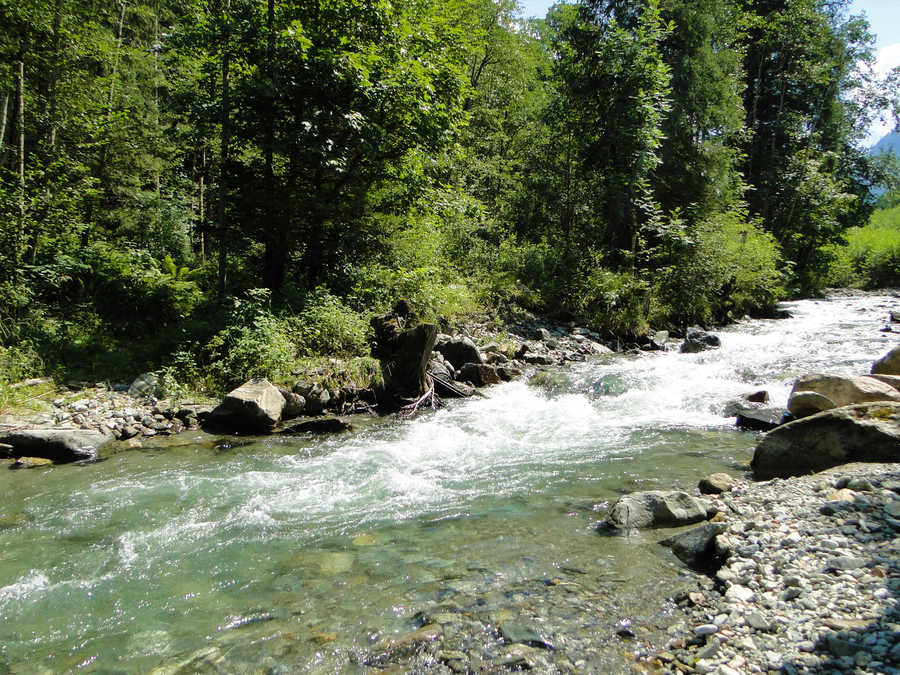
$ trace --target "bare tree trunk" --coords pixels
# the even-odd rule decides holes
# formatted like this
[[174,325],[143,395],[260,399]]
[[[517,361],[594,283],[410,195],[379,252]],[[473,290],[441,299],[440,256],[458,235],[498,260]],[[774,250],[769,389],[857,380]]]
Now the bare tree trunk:
[[[126,8],[125,2],[120,2],[120,11],[116,37],[116,43],[110,80],[107,96],[104,133],[105,133],[112,118],[112,109],[114,98],[114,87],[117,75],[121,48]],[[102,143],[98,171],[99,177],[102,183],[104,179],[108,152],[108,139]]]
[[20,60],[18,64],[17,93],[17,120],[18,142],[18,214],[14,258],[15,269],[14,274],[17,283],[20,277],[23,254],[23,247],[25,236],[25,144],[24,107],[24,61]]
[[206,147],[204,146],[201,152],[201,169],[199,179],[199,251],[201,262],[205,264],[206,260],[205,243],[205,227],[206,223],[205,202],[205,182],[207,166],[207,162]]
[[[218,208],[219,247],[218,256],[218,293],[220,298],[225,298],[227,262],[226,234],[227,226],[227,179],[230,143],[230,105],[229,82],[230,56],[227,36],[226,35],[221,62],[222,91],[221,114],[220,178]],[[227,11],[230,7],[230,0],[226,0],[222,12],[223,27],[227,20]]]
[[9,92],[4,92],[2,98],[2,104],[0,104],[0,168],[5,167],[5,155],[4,151],[5,145],[5,137],[7,122],[7,114],[9,98],[10,97]]

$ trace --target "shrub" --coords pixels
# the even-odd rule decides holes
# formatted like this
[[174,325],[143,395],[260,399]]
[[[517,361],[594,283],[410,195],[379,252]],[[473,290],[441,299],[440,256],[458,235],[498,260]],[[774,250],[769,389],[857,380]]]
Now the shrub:
[[307,296],[303,310],[290,324],[295,332],[302,353],[306,355],[331,355],[356,356],[368,353],[368,337],[369,325],[364,317],[350,308],[324,288],[318,288]]
[[832,259],[827,278],[828,284],[838,286],[858,286],[871,289],[876,288],[900,285],[900,205],[875,211],[866,226],[847,230],[845,235],[845,246],[833,246],[828,251]]
[[263,377],[277,381],[284,379],[289,375],[296,353],[296,346],[290,335],[289,323],[273,315],[269,309],[270,293],[265,289],[253,289],[248,291],[245,298],[235,298],[226,327],[214,335],[205,348],[210,364],[210,369],[212,377],[227,388],[252,378]]

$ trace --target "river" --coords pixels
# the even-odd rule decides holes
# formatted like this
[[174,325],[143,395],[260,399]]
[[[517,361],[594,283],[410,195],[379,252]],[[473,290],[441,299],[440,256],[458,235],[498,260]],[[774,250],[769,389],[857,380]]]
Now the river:
[[[870,295],[788,303],[793,319],[745,321],[721,331],[722,348],[688,356],[673,352],[607,357],[561,369],[542,388],[517,381],[487,390],[488,397],[463,401],[407,421],[384,419],[364,422],[356,433],[328,438],[268,438],[225,444],[197,431],[165,446],[118,454],[98,463],[0,473],[0,664],[12,672],[364,672],[381,647],[431,621],[444,625],[444,661],[490,670],[505,662],[498,625],[533,630],[550,646],[547,668],[594,672],[622,669],[628,644],[618,633],[626,626],[644,640],[663,634],[666,620],[663,598],[692,579],[666,550],[654,544],[661,533],[614,537],[602,535],[595,525],[616,495],[636,489],[692,488],[701,476],[721,470],[737,474],[746,469],[757,435],[736,430],[723,412],[728,402],[749,391],[768,389],[774,405],[785,405],[792,379],[806,372],[862,373],[897,341],[897,333],[880,333],[894,299]],[[425,657],[405,667],[422,671],[447,667]]]

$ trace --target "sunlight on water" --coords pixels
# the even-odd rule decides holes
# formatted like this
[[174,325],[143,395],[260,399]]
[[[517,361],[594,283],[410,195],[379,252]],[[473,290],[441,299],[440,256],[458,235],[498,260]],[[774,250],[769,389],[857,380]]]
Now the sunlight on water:
[[[689,486],[711,470],[734,470],[749,459],[755,436],[733,431],[723,412],[727,403],[752,390],[768,389],[776,406],[784,406],[793,378],[811,370],[859,374],[895,343],[896,336],[879,332],[891,299],[868,297],[790,304],[796,318],[782,321],[749,321],[721,332],[722,349],[689,355],[672,352],[606,358],[561,370],[556,386],[543,388],[516,381],[487,390],[487,397],[470,399],[409,421],[381,420],[356,433],[322,440],[268,438],[221,453],[200,444],[116,455],[101,463],[1,475],[6,501],[0,533],[0,602],[2,659],[24,671],[38,662],[53,671],[75,669],[86,658],[92,666],[141,670],[184,657],[262,612],[264,622],[283,621],[297,630],[319,631],[312,617],[340,635],[341,649],[356,649],[369,631],[409,620],[397,607],[423,602],[443,587],[482,593],[496,584],[548,573],[574,560],[587,569],[609,564],[656,565],[629,542],[596,539],[592,506],[624,491],[651,486]],[[279,664],[308,664],[324,658],[313,644],[277,658]],[[636,590],[623,584],[620,598]],[[248,664],[262,656],[248,651]]]

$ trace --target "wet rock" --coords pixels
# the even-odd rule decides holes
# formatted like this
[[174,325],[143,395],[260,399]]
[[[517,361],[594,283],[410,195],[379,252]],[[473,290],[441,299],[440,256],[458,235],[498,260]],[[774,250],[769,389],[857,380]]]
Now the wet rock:
[[268,433],[280,422],[285,404],[285,399],[278,390],[266,379],[251,380],[228,393],[221,403],[210,414],[207,423],[219,429],[227,429],[235,431],[246,431],[258,433]]
[[40,457],[19,457],[10,466],[11,469],[24,469],[45,467],[53,464],[53,461],[49,459]]
[[698,486],[701,494],[719,494],[730,491],[736,483],[735,479],[727,473],[714,473],[700,480]]
[[515,621],[505,621],[499,626],[500,633],[506,643],[519,643],[541,649],[552,649],[552,645],[543,637],[539,633],[533,626],[523,623]]
[[788,410],[794,418],[798,419],[837,407],[835,403],[831,399],[824,395],[813,391],[798,391],[790,396],[788,404]]
[[556,361],[553,356],[546,354],[525,354],[522,358],[528,365],[554,365]]
[[783,425],[765,435],[756,447],[751,465],[755,477],[761,479],[802,475],[850,462],[880,462],[900,460],[900,402],[863,403],[862,404],[833,409]]
[[745,395],[745,400],[751,403],[768,403],[770,399],[769,392],[765,390],[760,390]]
[[669,527],[693,524],[707,519],[711,514],[711,508],[704,502],[682,491],[648,491],[628,494],[618,499],[610,510],[607,524],[616,529],[622,529],[660,527]]
[[58,463],[64,463],[96,458],[100,447],[111,439],[98,432],[90,430],[58,429],[36,429],[14,432],[0,437],[0,442],[13,447],[11,454],[17,457],[25,456],[46,458]]
[[463,336],[459,336],[442,340],[438,340],[433,350],[439,352],[456,370],[468,363],[484,363],[484,358],[481,352],[470,338]]
[[680,353],[696,353],[707,350],[720,347],[721,343],[720,338],[701,329],[697,326],[688,329],[686,337],[680,348]]
[[875,362],[872,367],[871,372],[873,374],[900,376],[900,346],[897,346]]
[[[800,417],[794,409],[803,409],[795,400],[804,392],[813,392],[828,400],[820,402],[825,406],[830,401],[835,408],[854,404],[875,401],[900,401],[900,393],[891,386],[874,378],[866,376],[858,377],[847,377],[834,375],[810,374],[800,378],[794,383],[787,409],[796,417]],[[810,408],[817,412],[824,409],[809,397],[805,397]]]
[[306,404],[306,399],[299,394],[279,387],[278,390],[285,399],[285,403],[281,416],[283,420],[293,419],[303,414]]
[[463,381],[468,382],[477,387],[481,387],[498,384],[503,381],[496,366],[483,363],[466,363],[458,370],[457,379]]
[[664,540],[659,543],[671,549],[680,560],[693,569],[706,572],[713,572],[721,566],[722,560],[717,554],[714,542],[717,535],[723,532],[725,528],[724,524],[708,522],[697,527]]
[[739,428],[750,431],[770,431],[780,425],[780,419],[783,414],[781,410],[760,408],[753,410],[745,410],[737,414],[735,425]]
[[299,422],[284,426],[279,433],[286,435],[294,435],[303,433],[324,434],[338,433],[353,430],[353,426],[349,423],[336,417],[328,417],[326,418],[316,419]]

